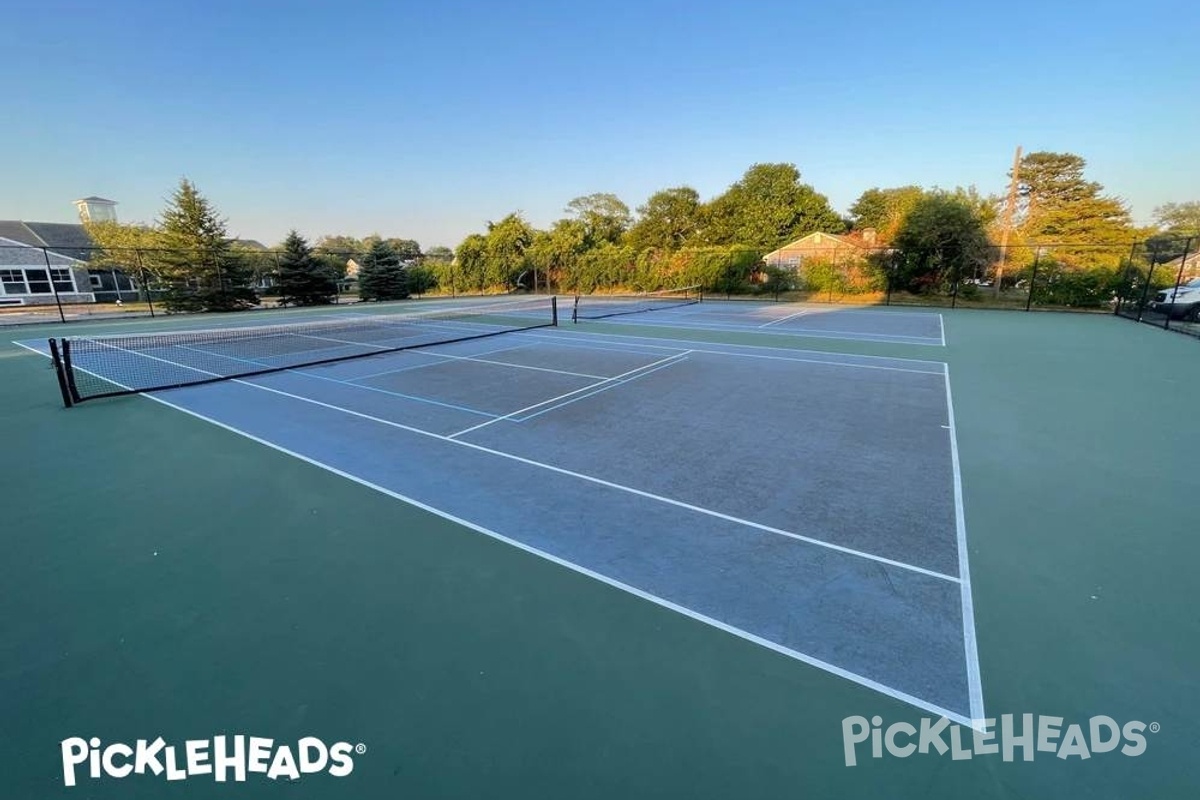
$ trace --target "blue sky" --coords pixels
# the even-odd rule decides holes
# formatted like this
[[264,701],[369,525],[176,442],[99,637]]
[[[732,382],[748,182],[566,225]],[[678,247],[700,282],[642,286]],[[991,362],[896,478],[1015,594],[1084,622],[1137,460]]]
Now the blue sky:
[[306,235],[378,233],[453,246],[467,233],[516,209],[540,227],[558,218],[570,198],[597,191],[614,192],[634,208],[657,189],[688,183],[711,198],[754,162],[789,161],[842,212],[871,185],[976,185],[982,192],[1001,192],[1014,147],[1076,152],[1089,160],[1089,176],[1129,201],[1140,222],[1161,202],[1200,199],[1200,76],[1193,4],[1175,0],[980,3],[862,0],[853,6],[791,2],[439,2],[103,2],[86,5],[48,0],[10,0],[0,38],[6,65],[0,129],[0,218],[72,221],[71,200],[93,193],[118,200],[122,221],[151,221],[180,176],[189,176],[229,219],[230,232],[274,244],[293,226]]

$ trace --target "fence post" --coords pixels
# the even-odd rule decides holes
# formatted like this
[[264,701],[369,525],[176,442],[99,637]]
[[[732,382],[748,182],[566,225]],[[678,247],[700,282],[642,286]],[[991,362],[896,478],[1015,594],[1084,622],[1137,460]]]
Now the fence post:
[[141,280],[144,290],[151,318],[155,317],[155,313],[153,305],[152,292],[146,276],[146,272],[140,248],[135,248],[135,255],[139,271],[139,279]]
[[1038,247],[1035,251],[1035,260],[1032,267],[1029,290],[1027,297],[1027,302],[1025,308],[1026,312],[1030,311],[1036,285],[1038,267],[1040,263],[1040,257],[1042,253],[1042,248]]
[[956,308],[956,304],[960,281],[961,281],[961,262],[956,262],[954,270],[954,279],[951,300],[951,307],[952,309]]
[[[1175,301],[1186,265],[1188,255],[1193,237],[1189,236],[1185,240],[1185,245],[1183,253],[1180,259],[1180,265],[1171,298],[1172,302],[1170,307],[1173,309]],[[1164,329],[1169,331],[1170,327],[1171,311],[1170,310],[1165,314],[1164,325]]]
[[1149,268],[1145,283],[1138,306],[1137,322],[1141,322],[1143,317],[1143,313],[1156,265],[1156,260],[1157,254],[1152,252]]
[[1128,260],[1125,271],[1125,275],[1122,281],[1121,296],[1118,297],[1115,306],[1114,315],[1120,316],[1126,293],[1132,288],[1132,276],[1134,273],[1134,260],[1139,242],[1135,241],[1131,246],[1130,254]]
[[66,321],[58,291],[54,279],[47,248],[42,246],[43,255],[46,266],[46,274],[51,286],[55,299],[58,312],[60,317],[60,321],[65,323]]

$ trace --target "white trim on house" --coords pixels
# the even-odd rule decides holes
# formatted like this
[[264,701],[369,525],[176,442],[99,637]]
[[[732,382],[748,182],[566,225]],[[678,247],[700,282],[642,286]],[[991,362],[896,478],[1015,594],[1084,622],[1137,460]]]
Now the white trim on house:
[[[48,302],[57,296],[68,295],[71,302],[94,302],[94,296],[90,291],[80,290],[76,272],[85,273],[88,266],[83,261],[51,251],[47,248],[30,245],[4,237],[0,237],[0,297],[6,301],[4,305],[15,305],[12,301],[19,300],[21,305],[27,305],[26,301],[39,302]],[[36,253],[42,263],[6,263],[5,252]],[[29,259],[16,259],[23,262]]]

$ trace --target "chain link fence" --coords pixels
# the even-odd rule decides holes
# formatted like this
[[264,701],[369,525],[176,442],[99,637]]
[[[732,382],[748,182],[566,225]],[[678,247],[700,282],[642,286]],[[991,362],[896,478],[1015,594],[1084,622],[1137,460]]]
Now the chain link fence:
[[[592,264],[596,291],[633,282],[645,289],[669,287],[685,276],[711,293],[806,302],[1108,313],[1200,337],[1200,235],[1163,235],[1142,242],[1105,244],[1023,243],[964,253],[910,253],[892,247],[852,245],[848,237],[823,236],[819,247],[808,243],[810,236],[763,258],[747,248],[700,248],[660,257],[612,248],[614,263]],[[216,291],[232,298],[229,308],[280,308],[280,251],[235,250],[219,254],[165,249],[73,249],[68,256],[50,247],[0,246],[0,324],[140,316],[200,309],[177,302],[180,294]],[[468,269],[452,260],[408,259],[414,294],[435,290],[452,295],[488,292],[486,268]],[[337,278],[335,303],[357,300],[354,278],[366,252],[318,252],[314,254]],[[570,282],[554,272],[527,269],[516,289],[553,291]]]

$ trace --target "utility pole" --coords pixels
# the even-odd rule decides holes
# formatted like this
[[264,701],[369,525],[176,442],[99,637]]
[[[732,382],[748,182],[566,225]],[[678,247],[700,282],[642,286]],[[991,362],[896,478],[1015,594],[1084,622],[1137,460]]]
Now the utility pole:
[[1019,181],[1019,171],[1022,153],[1022,147],[1017,145],[1011,172],[1011,179],[1006,204],[1003,215],[1000,246],[1000,256],[997,267],[994,287],[996,296],[1000,297],[1004,268],[1007,255],[1007,248],[1017,201]]

